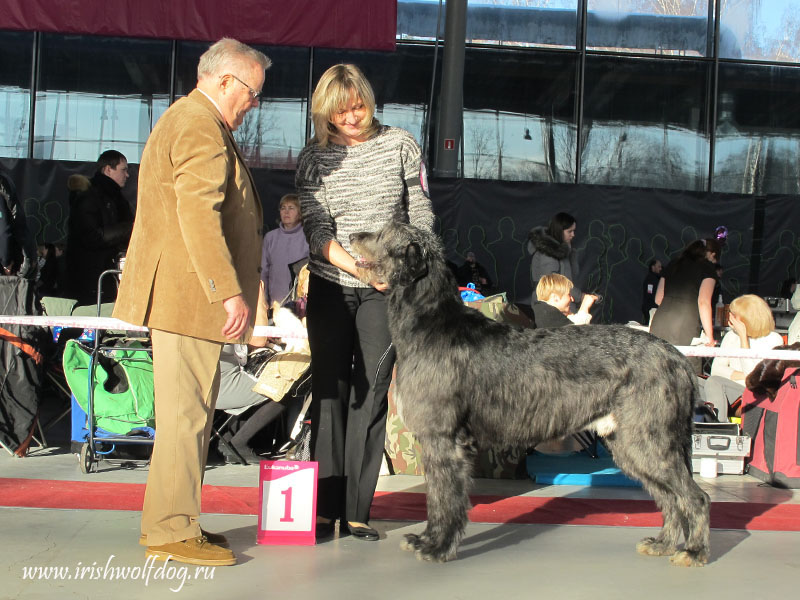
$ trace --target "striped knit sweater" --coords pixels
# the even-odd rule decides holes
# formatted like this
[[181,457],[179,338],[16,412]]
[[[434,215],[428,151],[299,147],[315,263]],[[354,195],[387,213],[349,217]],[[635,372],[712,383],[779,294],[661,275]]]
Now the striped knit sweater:
[[322,247],[333,239],[353,255],[348,236],[353,233],[378,230],[399,211],[403,210],[404,182],[408,189],[408,216],[411,224],[423,228],[432,229],[433,219],[430,200],[423,191],[421,183],[423,177],[420,148],[411,134],[402,129],[382,125],[378,133],[368,141],[353,146],[329,145],[323,148],[313,142],[309,143],[299,155],[295,181],[301,204],[303,224],[310,250],[309,271],[327,280],[349,287],[370,287],[330,264],[322,255]]

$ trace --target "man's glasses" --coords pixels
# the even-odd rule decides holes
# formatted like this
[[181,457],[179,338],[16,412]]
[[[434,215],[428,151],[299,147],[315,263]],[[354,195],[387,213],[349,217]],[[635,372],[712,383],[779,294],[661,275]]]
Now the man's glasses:
[[232,74],[228,74],[232,77],[247,88],[253,100],[258,99],[261,93],[253,88],[251,87],[239,78]]

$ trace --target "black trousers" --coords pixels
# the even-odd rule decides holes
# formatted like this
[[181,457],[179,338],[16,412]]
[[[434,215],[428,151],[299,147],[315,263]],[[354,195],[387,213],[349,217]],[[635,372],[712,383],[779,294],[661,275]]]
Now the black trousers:
[[388,328],[385,296],[373,288],[354,288],[344,287],[312,275],[309,282],[307,325],[312,358],[311,450],[313,459],[319,462],[317,515],[330,519],[343,518],[348,521],[368,522],[371,504],[379,475],[385,439],[388,393],[395,357]]

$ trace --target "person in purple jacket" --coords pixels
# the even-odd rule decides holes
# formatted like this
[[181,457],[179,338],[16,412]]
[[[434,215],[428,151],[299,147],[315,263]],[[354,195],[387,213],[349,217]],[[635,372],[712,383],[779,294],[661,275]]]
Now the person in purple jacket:
[[264,286],[267,305],[271,308],[274,302],[282,303],[291,292],[292,276],[290,265],[309,256],[309,248],[303,228],[301,211],[299,199],[296,194],[286,194],[281,199],[279,205],[280,220],[278,228],[271,230],[265,235],[262,248],[261,275],[261,280]]

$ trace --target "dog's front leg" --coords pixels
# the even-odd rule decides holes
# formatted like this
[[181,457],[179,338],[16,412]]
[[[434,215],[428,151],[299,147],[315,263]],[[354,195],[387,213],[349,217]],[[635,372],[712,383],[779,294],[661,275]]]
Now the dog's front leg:
[[407,550],[414,551],[419,559],[437,562],[445,562],[456,557],[458,545],[463,536],[467,521],[467,512],[470,507],[468,493],[471,480],[471,472],[475,451],[471,441],[462,433],[457,436],[439,437],[426,436],[420,439],[423,453],[423,462],[427,483],[427,499],[428,521],[427,527],[421,535],[407,534],[402,547]]

